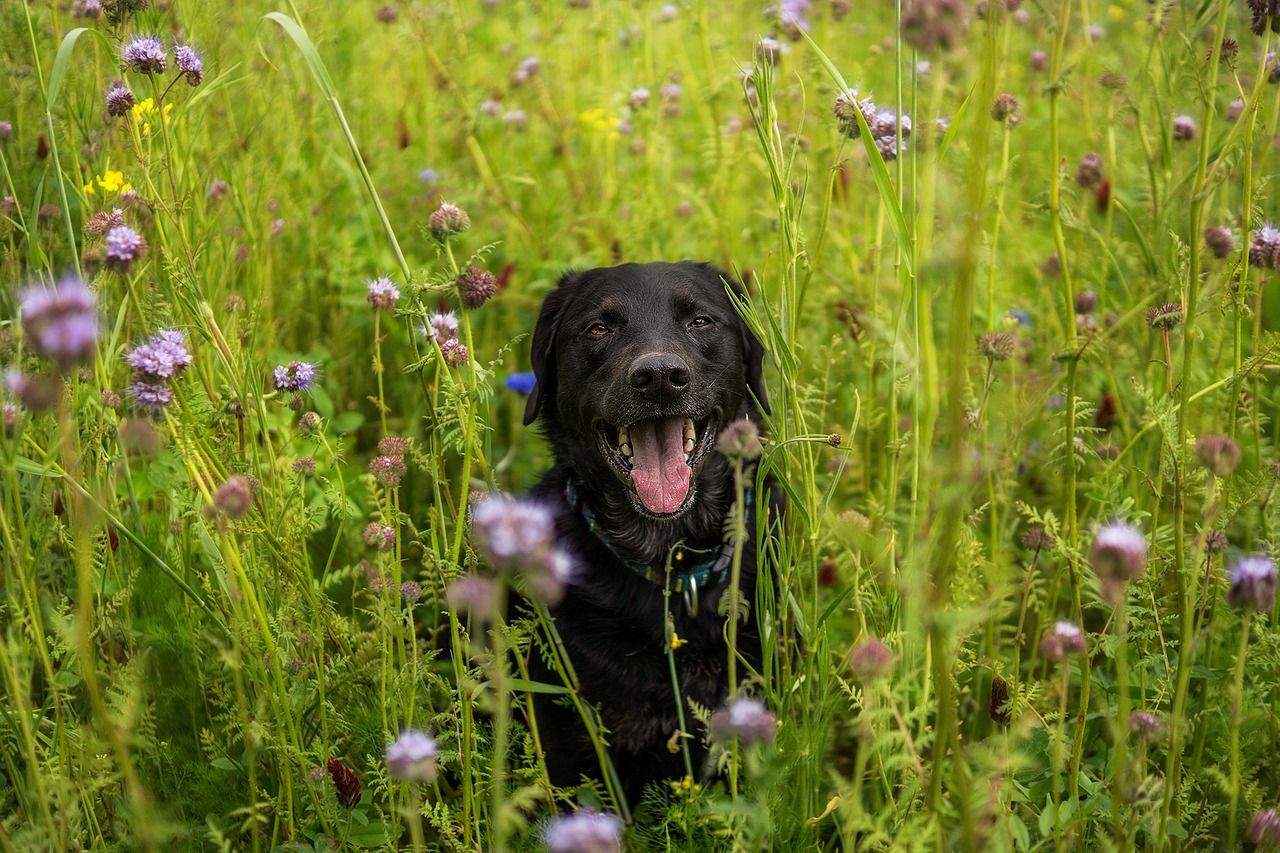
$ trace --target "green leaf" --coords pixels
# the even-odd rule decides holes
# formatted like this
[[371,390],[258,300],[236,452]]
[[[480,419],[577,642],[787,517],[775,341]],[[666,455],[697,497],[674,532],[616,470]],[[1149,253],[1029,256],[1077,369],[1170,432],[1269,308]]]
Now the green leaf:
[[387,823],[380,822],[359,826],[353,826],[347,837],[347,841],[354,846],[368,849],[384,847],[390,843],[395,837]]
[[232,760],[224,756],[221,756],[214,759],[210,762],[213,767],[226,771],[239,772],[241,768]]
[[571,692],[567,687],[560,685],[554,685],[521,678],[509,678],[507,682],[511,689],[523,692],[549,694],[567,694]]
[[333,99],[336,95],[336,90],[321,57],[304,29],[289,16],[279,12],[272,12],[263,17],[274,21],[283,28],[302,55],[317,85],[326,99]]
[[331,421],[330,426],[333,431],[340,434],[344,434],[353,432],[359,428],[363,423],[365,419],[363,413],[352,411],[348,411],[339,415]]
[[1056,810],[1052,801],[1047,801],[1045,807],[1041,812],[1038,819],[1038,828],[1042,837],[1048,838],[1053,836],[1056,819]]
[[52,478],[59,478],[63,475],[28,458],[19,456],[15,461],[15,467],[19,473],[23,473],[38,476]]
[[52,112],[59,98],[63,84],[70,66],[71,58],[75,45],[81,35],[89,33],[98,38],[108,50],[114,53],[111,43],[105,35],[95,30],[81,27],[69,31],[63,39],[56,56],[50,74],[46,91],[46,111]]

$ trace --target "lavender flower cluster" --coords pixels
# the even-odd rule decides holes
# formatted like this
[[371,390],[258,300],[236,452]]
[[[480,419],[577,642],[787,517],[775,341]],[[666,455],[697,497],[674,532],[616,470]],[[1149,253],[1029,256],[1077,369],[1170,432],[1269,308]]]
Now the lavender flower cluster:
[[[161,40],[154,36],[138,36],[123,47],[120,54],[121,63],[127,70],[146,75],[164,74],[168,63],[168,54]],[[204,77],[204,67],[202,55],[191,45],[174,43],[174,64],[180,74],[185,77],[189,85],[194,87],[200,85]]]
[[184,332],[163,329],[125,355],[126,360],[135,372],[134,381],[125,389],[133,402],[134,407],[153,416],[161,413],[173,400],[173,391],[169,383],[179,378],[193,360]]
[[447,312],[432,312],[428,317],[428,324],[421,329],[424,335],[435,340],[446,364],[456,367],[467,363],[469,357],[468,348],[458,339],[459,323],[453,311]]
[[67,276],[58,281],[52,288],[41,286],[31,287],[24,292],[21,302],[21,317],[23,326],[37,351],[55,361],[61,369],[66,369],[87,358],[92,353],[99,335],[99,326],[95,296],[77,276]]
[[859,138],[861,134],[861,122],[857,119],[860,113],[881,156],[886,162],[894,160],[905,150],[912,131],[912,122],[910,116],[886,109],[880,110],[871,98],[859,98],[856,88],[838,95],[833,106],[833,112],[836,117],[840,131],[849,138]]
[[519,500],[501,496],[483,498],[472,512],[472,530],[477,549],[501,575],[522,577],[535,597],[549,606],[558,604],[572,575],[572,560],[568,554],[555,546],[555,524],[551,511],[544,505],[528,500]]

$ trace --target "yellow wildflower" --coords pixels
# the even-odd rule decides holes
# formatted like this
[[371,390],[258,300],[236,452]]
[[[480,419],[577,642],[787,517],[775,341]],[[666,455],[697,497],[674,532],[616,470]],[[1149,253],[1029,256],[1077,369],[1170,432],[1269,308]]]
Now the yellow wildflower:
[[103,174],[94,178],[84,185],[83,189],[87,196],[96,194],[95,185],[108,193],[127,192],[132,185],[124,181],[124,177],[121,171],[106,169]]
[[681,638],[673,632],[671,642],[671,649],[675,650],[688,643],[688,640]]

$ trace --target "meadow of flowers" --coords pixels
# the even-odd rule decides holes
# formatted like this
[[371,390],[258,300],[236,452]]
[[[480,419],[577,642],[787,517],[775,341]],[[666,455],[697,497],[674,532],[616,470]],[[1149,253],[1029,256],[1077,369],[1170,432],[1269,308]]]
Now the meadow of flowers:
[[[1273,197],[1280,101],[1280,5],[1274,0],[682,0],[453,0],[380,3],[5,0],[0,18],[0,403],[0,851],[93,850],[1260,850],[1280,848],[1280,620],[1276,607],[1277,337],[1280,201]],[[765,660],[723,709],[681,704],[694,732],[706,731],[719,772],[653,785],[638,803],[620,798],[603,731],[582,699],[547,609],[573,580],[573,555],[556,547],[544,509],[518,499],[550,461],[540,437],[520,424],[530,386],[528,338],[540,299],[568,268],[687,258],[715,262],[748,284],[742,315],[765,343],[772,413],[754,475],[773,477],[788,499],[783,526],[759,545],[773,581],[725,622],[758,620]],[[532,695],[551,691],[576,709],[601,755],[600,779],[566,791],[547,782]],[[559,683],[530,679],[533,656],[547,660]]]

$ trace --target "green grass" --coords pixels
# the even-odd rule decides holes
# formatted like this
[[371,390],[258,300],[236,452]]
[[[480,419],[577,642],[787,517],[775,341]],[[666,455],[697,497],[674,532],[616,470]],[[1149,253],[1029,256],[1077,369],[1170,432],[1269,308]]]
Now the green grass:
[[[546,820],[588,804],[629,815],[627,850],[1253,849],[1252,816],[1280,806],[1280,616],[1230,608],[1225,594],[1239,557],[1275,553],[1277,300],[1270,270],[1249,259],[1250,232],[1280,215],[1270,192],[1280,95],[1263,60],[1277,36],[1252,34],[1245,4],[1206,0],[1161,10],[1136,0],[1046,0],[972,21],[949,48],[918,52],[899,29],[895,3],[814,4],[807,38],[788,39],[762,3],[525,3],[402,3],[389,23],[369,4],[172,3],[113,20],[74,17],[70,8],[6,0],[0,22],[1,119],[13,126],[0,148],[0,329],[0,365],[56,382],[43,406],[9,387],[17,421],[0,434],[0,849],[539,849]],[[487,568],[471,545],[466,499],[473,490],[523,493],[550,461],[506,377],[528,369],[528,339],[540,300],[569,267],[687,258],[714,261],[749,283],[743,314],[766,343],[772,415],[763,465],[788,493],[786,522],[767,552],[776,580],[749,609],[771,640],[749,687],[780,720],[775,746],[717,750],[725,782],[655,786],[641,803],[616,803],[608,785],[552,790],[529,721],[528,660],[556,648],[545,612],[492,628],[445,605],[448,581]],[[92,359],[58,372],[20,320],[23,289],[79,269],[96,293],[102,332]],[[195,358],[160,418],[131,411],[127,353],[161,329],[183,329]],[[121,70],[118,47],[151,32],[201,48],[206,79],[193,86]],[[904,155],[882,162],[863,116],[846,137],[832,108],[844,85],[913,120]],[[1115,521],[1137,526],[1149,546],[1145,571],[1115,592],[1096,576],[1095,531]],[[433,732],[441,771],[430,783],[390,779],[384,750],[405,727]],[[150,249],[128,272],[107,270],[90,219],[117,206]],[[441,309],[457,310],[470,361],[457,367],[417,327]],[[454,281],[472,263],[500,277],[500,294],[478,310],[461,311]],[[102,93],[121,76],[141,100],[161,96],[171,112],[105,116]],[[412,439],[402,482],[379,483],[368,467],[385,435]],[[1058,619],[1083,627],[1089,654],[1055,665],[1040,649]],[[320,364],[322,381],[302,398],[272,387],[272,369],[296,359]],[[238,519],[211,511],[217,491],[234,475],[254,483],[252,506]],[[895,653],[888,678],[855,672],[849,652],[874,637]],[[1196,451],[1204,436],[1228,436],[1242,452],[1234,469],[1209,473]],[[424,226],[443,200],[469,213],[471,229],[440,243]],[[401,289],[394,313],[369,306],[365,283],[385,274]],[[1098,152],[1106,190],[1080,185],[1076,170],[1087,152]],[[777,68],[755,66],[758,38],[774,33],[785,46]],[[1217,259],[1200,235],[1210,225],[1232,228],[1235,248]],[[359,802],[340,802],[330,760],[357,774]],[[1020,124],[994,122],[991,103],[1002,92],[1020,99]],[[1148,324],[1148,310],[1178,302],[1184,321],[1166,331]],[[394,547],[378,552],[363,541],[369,523],[395,528]],[[1129,731],[1129,713],[1142,709],[1163,723],[1152,739]],[[1175,117],[1194,120],[1194,138],[1177,139]],[[536,74],[513,80],[526,56],[541,60]],[[1228,36],[1239,54],[1215,65]]]

